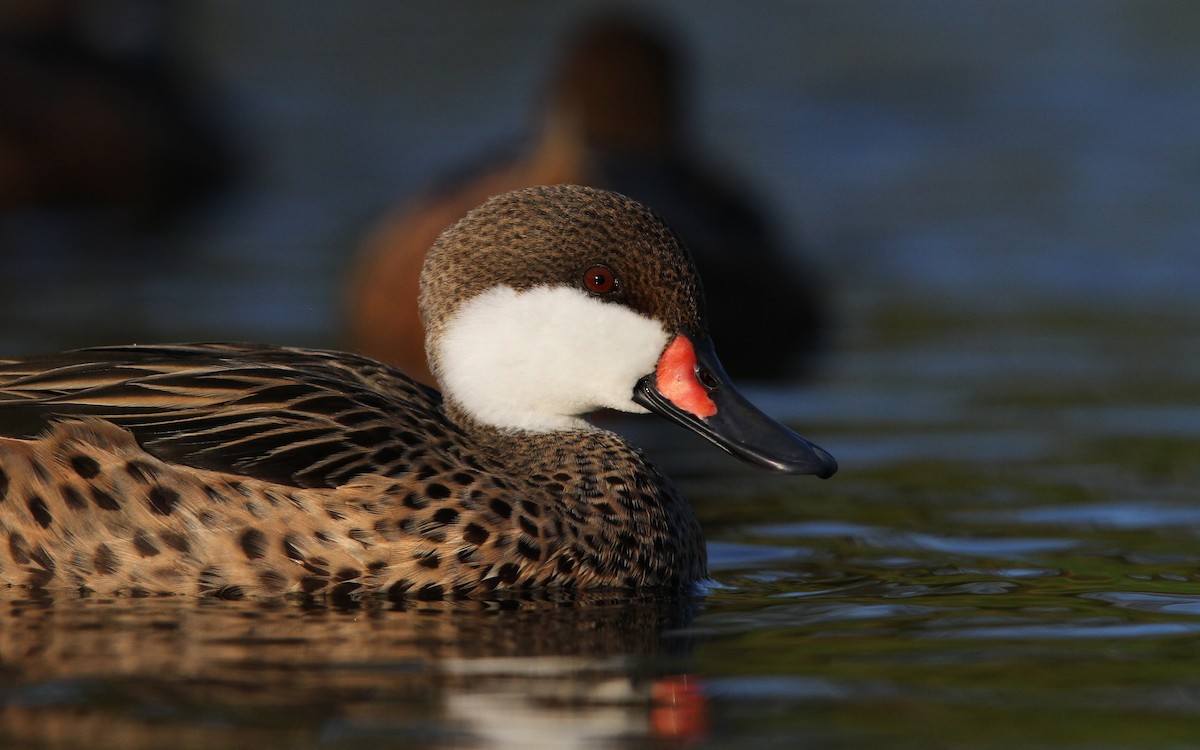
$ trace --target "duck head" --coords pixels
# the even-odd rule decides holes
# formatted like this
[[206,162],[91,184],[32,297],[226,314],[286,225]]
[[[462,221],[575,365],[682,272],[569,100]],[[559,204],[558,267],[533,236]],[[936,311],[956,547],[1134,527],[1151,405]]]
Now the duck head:
[[837,470],[832,456],[763,414],[738,393],[724,371],[708,338],[700,281],[683,243],[653,212],[636,202],[612,192],[575,186],[527,188],[492,198],[443,233],[428,255],[422,272],[420,302],[429,361],[451,413],[503,430],[549,431],[590,427],[581,416],[605,408],[637,413],[652,411],[693,430],[735,456],[772,470],[828,477]]

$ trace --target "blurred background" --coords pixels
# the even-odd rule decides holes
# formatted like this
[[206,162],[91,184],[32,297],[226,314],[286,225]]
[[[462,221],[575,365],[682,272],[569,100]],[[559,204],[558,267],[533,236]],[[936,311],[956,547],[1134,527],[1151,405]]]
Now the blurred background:
[[[90,344],[190,339],[257,340],[299,345],[346,346],[346,286],[364,239],[387,215],[530,143],[564,46],[581,23],[607,4],[542,0],[502,4],[469,0],[448,3],[196,2],[8,0],[1,4],[4,39],[0,113],[0,353],[11,354]],[[883,325],[922,325],[934,320],[1027,318],[1036,311],[1090,315],[1113,310],[1191,316],[1200,273],[1195,257],[1200,227],[1200,9],[1185,0],[824,2],[760,2],[737,8],[727,3],[659,0],[637,4],[637,15],[665,34],[680,58],[680,113],[688,149],[762,216],[820,299],[829,353]]]

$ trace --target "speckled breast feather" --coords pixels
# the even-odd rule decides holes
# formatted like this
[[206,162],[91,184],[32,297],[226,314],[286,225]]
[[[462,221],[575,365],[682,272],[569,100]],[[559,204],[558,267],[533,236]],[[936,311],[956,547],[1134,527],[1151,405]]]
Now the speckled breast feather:
[[12,584],[57,589],[237,597],[326,592],[432,596],[522,587],[679,586],[704,576],[704,551],[696,521],[670,484],[636,449],[612,433],[589,429],[542,435],[515,435],[479,430],[469,436],[446,418],[439,394],[378,363],[349,354],[259,346],[211,344],[95,349],[0,363],[0,579]]

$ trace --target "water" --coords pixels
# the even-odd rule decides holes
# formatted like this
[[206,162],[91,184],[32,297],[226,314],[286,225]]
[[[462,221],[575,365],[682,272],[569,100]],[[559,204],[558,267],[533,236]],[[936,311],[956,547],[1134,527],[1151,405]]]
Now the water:
[[[838,456],[843,471],[828,481],[767,476],[665,426],[641,421],[624,427],[665,465],[695,506],[711,542],[714,585],[697,601],[592,600],[352,606],[93,598],[45,600],[9,590],[0,600],[0,745],[44,747],[466,747],[1157,748],[1200,746],[1200,317],[1195,306],[1200,172],[1200,17],[1188,3],[761,3],[737,14],[718,3],[658,3],[677,17],[698,58],[697,136],[716,158],[739,169],[826,275],[836,304],[836,336],[813,381],[752,386],[754,399]],[[6,352],[126,339],[249,338],[304,344],[337,344],[337,277],[357,236],[377,213],[498,138],[519,132],[556,32],[573,14],[561,3],[528,2],[514,8],[466,1],[448,11],[377,6],[369,19],[340,5],[216,4],[186,6],[194,44],[253,136],[254,166],[229,205],[149,244],[154,253],[83,254],[70,231],[34,232],[51,255],[5,255],[2,340]]]

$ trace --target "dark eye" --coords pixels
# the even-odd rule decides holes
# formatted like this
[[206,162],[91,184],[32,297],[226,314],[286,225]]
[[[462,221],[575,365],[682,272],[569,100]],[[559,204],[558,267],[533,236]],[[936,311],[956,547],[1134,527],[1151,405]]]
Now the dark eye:
[[593,294],[600,295],[606,295],[616,291],[619,285],[618,280],[614,272],[606,266],[598,265],[589,268],[583,273],[582,281],[584,289]]

